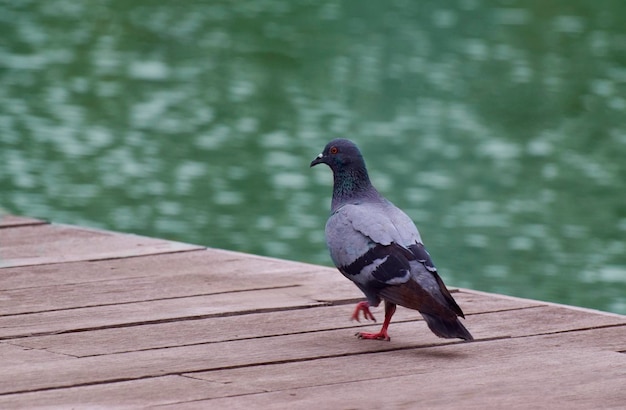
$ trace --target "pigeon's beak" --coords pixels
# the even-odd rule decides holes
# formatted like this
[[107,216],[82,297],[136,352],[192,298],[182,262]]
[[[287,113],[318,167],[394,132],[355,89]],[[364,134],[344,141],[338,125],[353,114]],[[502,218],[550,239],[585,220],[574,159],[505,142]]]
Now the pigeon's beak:
[[315,159],[311,162],[310,167],[312,167],[318,164],[323,163],[325,162],[323,154],[320,153]]

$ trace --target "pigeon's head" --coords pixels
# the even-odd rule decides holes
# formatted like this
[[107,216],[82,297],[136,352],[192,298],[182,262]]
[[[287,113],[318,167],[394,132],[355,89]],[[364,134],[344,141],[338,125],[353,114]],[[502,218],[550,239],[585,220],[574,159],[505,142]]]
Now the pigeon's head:
[[356,145],[351,141],[347,139],[334,139],[327,144],[322,153],[317,156],[310,164],[311,167],[322,163],[326,164],[334,171],[341,170],[349,167],[356,166],[360,167],[364,165],[364,161],[361,153]]

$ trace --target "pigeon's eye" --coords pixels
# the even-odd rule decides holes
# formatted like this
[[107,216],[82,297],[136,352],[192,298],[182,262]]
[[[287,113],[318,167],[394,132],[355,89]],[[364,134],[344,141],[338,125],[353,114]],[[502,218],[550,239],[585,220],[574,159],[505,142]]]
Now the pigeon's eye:
[[332,146],[334,147],[331,147],[329,151],[331,155],[332,153],[333,155],[338,153],[339,151],[339,150],[336,146]]

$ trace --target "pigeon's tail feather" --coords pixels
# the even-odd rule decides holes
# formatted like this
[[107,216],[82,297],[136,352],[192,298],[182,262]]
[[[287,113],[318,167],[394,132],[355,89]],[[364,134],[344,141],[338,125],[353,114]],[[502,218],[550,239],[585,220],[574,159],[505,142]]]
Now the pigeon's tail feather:
[[414,280],[410,280],[406,284],[385,287],[378,294],[384,299],[389,302],[409,308],[417,310],[422,314],[432,332],[440,337],[447,338],[459,338],[470,341],[474,339],[462,323],[458,319],[456,310],[461,308],[455,309],[456,303],[452,306],[446,303],[447,299],[440,295],[428,293],[430,292],[422,287]]
[[443,338],[459,338],[468,341],[474,340],[473,337],[470,333],[459,320],[458,318],[450,319],[446,318],[446,319],[420,312],[424,318],[431,331],[436,335]]

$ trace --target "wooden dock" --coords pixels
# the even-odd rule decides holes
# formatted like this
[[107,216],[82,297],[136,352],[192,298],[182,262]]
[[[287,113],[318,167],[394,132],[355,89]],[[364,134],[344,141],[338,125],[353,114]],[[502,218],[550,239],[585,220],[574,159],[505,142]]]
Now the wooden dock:
[[[467,315],[465,323],[477,340],[471,343],[434,337],[416,312],[400,308],[390,328],[391,342],[359,340],[353,334],[360,329],[379,329],[377,324],[350,322],[349,317],[361,292],[335,269],[125,234],[47,223],[35,219],[4,216],[0,228],[0,408],[96,408],[249,409],[268,408],[311,409],[554,408],[573,409],[626,408],[626,316],[461,289],[453,294]],[[374,311],[382,320],[382,307]]]

